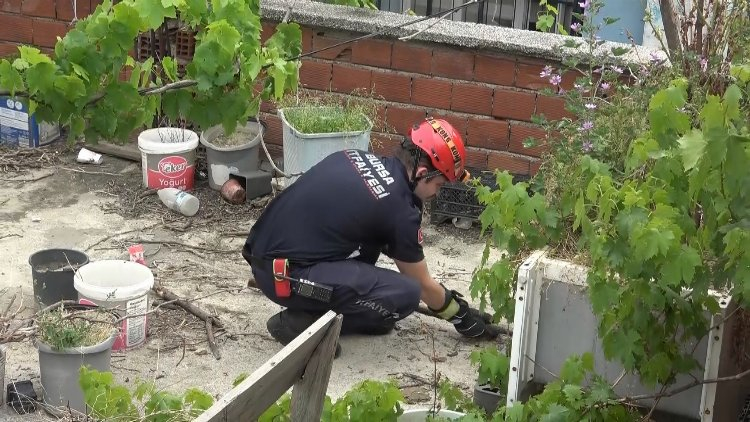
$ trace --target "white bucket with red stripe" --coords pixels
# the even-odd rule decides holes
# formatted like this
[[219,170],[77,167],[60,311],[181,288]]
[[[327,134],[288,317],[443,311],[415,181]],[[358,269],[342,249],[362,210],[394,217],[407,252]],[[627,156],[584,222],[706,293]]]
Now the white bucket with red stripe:
[[154,275],[149,268],[136,262],[120,260],[103,260],[91,262],[80,267],[74,276],[74,286],[78,293],[79,303],[99,306],[114,310],[122,319],[119,327],[120,332],[113,346],[113,350],[118,351],[127,350],[141,345],[145,342],[148,330],[148,321],[149,299],[148,294],[154,283]]
[[200,139],[197,133],[187,129],[167,127],[161,127],[146,130],[140,133],[138,139],[138,144],[142,157],[143,185],[151,189],[159,189],[172,187],[184,190],[192,190],[194,185],[196,150]]

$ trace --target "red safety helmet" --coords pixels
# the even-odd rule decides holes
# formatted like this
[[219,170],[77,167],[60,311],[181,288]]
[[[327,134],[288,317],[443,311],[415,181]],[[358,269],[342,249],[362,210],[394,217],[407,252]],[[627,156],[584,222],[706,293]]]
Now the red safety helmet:
[[413,144],[426,153],[435,168],[451,182],[459,181],[464,182],[468,181],[470,174],[465,169],[466,155],[463,140],[454,127],[444,120],[427,117],[422,123],[414,125],[409,131],[409,136]]

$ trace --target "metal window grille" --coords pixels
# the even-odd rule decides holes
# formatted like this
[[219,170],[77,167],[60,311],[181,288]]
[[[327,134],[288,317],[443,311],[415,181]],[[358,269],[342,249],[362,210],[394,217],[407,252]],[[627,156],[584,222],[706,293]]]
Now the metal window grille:
[[[454,13],[445,19],[530,30],[536,30],[536,22],[540,7],[538,0],[485,0],[475,5],[469,6]],[[377,0],[376,4],[380,10],[402,13],[411,10],[417,15],[422,16],[432,15],[464,4],[468,0]],[[556,5],[558,10],[558,19],[564,28],[569,28],[572,23],[577,21],[573,13],[583,13],[577,1],[571,0],[549,1]],[[555,22],[555,32],[557,32],[557,22]]]

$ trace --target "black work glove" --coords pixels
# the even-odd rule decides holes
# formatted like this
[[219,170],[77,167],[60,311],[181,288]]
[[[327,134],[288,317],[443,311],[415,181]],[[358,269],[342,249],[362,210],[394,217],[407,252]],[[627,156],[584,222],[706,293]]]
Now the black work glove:
[[480,312],[471,308],[461,294],[454,290],[449,290],[443,286],[445,290],[445,300],[441,309],[437,309],[428,308],[441,318],[451,322],[459,333],[465,336],[474,338],[484,336],[487,330],[486,324]]

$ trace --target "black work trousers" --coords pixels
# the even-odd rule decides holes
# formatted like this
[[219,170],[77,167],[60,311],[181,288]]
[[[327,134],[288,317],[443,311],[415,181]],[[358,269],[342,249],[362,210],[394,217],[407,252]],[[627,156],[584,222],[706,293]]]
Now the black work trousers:
[[297,279],[301,278],[333,287],[332,299],[329,303],[297,295],[293,291],[290,297],[282,298],[276,296],[271,262],[260,264],[252,263],[251,267],[257,284],[263,293],[274,302],[291,310],[299,310],[322,314],[330,310],[343,315],[341,334],[363,333],[382,333],[385,329],[392,328],[396,321],[401,320],[415,311],[419,305],[421,294],[421,289],[418,282],[396,271],[374,266],[373,255],[363,259],[351,259],[329,262],[323,262],[306,266],[290,265],[289,276]]

